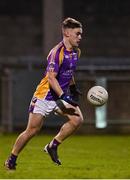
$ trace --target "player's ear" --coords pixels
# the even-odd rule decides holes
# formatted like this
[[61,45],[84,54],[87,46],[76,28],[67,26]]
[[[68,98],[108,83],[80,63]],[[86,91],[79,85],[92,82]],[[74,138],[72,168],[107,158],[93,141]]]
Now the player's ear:
[[64,29],[62,29],[63,35],[67,37],[69,37],[70,33],[68,28]]

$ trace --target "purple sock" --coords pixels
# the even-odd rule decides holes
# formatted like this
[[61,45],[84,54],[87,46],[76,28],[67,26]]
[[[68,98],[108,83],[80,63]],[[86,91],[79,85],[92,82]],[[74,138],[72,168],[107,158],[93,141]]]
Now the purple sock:
[[61,143],[59,142],[58,142],[55,138],[50,144],[52,145],[49,145],[53,148],[55,148]]
[[11,153],[10,158],[9,156],[9,161],[13,162],[14,164],[16,162],[17,158],[17,156]]

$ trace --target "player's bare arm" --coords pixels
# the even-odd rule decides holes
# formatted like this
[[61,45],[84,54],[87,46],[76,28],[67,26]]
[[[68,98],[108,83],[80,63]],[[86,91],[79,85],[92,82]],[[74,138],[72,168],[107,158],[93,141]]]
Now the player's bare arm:
[[48,72],[48,80],[51,87],[56,93],[59,97],[63,94],[63,91],[60,86],[56,78],[57,73],[55,72]]
[[74,101],[69,97],[71,96],[66,95],[61,88],[56,78],[57,73],[53,71],[49,71],[48,74],[48,80],[51,87],[56,93],[59,97],[60,98],[73,106],[78,106],[78,103]]

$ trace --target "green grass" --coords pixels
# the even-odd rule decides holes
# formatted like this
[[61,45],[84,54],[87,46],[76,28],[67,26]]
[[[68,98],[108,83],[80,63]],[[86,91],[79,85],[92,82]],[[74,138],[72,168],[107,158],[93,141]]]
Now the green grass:
[[59,148],[60,159],[62,160],[62,166],[57,166],[52,163],[48,155],[42,152],[43,146],[51,140],[52,136],[40,135],[33,138],[28,144],[22,152],[19,157],[17,163],[17,170],[13,172],[6,171],[3,166],[3,164],[9,153],[13,144],[13,143],[17,136],[15,135],[0,135],[0,178],[2,179],[6,178],[11,179],[18,179],[23,178],[32,179],[30,178],[37,179],[93,179],[91,178],[98,179],[130,179],[130,136],[118,136],[110,135],[112,136],[105,135],[93,136],[95,135],[87,136],[82,136],[74,135],[64,142]]

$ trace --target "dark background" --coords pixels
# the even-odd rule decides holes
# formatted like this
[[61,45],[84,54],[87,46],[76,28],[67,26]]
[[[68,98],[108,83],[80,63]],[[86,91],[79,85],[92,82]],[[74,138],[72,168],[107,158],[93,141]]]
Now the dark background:
[[[130,92],[130,49],[130,0],[76,0],[63,0],[63,5],[62,9],[63,19],[69,16],[77,19],[83,23],[83,38],[80,47],[82,51],[82,55],[77,70],[77,83],[83,92],[83,95],[80,99],[80,103],[85,119],[84,127],[80,130],[83,132],[97,132],[95,125],[95,108],[90,106],[87,102],[86,98],[86,94],[89,88],[95,84],[97,78],[105,77],[107,81],[107,89],[109,93],[109,100],[107,104],[107,127],[102,130],[108,133],[111,132],[129,132],[130,114]],[[0,98],[1,102],[0,107],[0,125],[2,130],[11,126],[11,131],[25,127],[27,122],[28,113],[28,106],[33,93],[37,84],[40,80],[44,70],[46,61],[46,56],[43,52],[44,42],[44,34],[43,30],[44,24],[43,20],[44,8],[44,1],[40,0],[36,1],[37,0],[1,0],[0,3],[0,75]],[[50,118],[46,124],[47,127],[53,127],[61,125],[62,121],[57,120],[54,116]],[[11,112],[8,112],[8,101],[11,96],[11,102],[10,106]],[[11,88],[6,87],[7,82],[11,82]],[[7,122],[11,118],[11,125]],[[53,31],[53,29],[48,29],[48,31]]]

